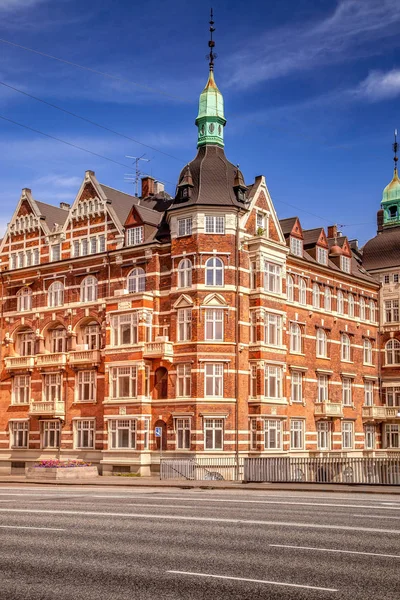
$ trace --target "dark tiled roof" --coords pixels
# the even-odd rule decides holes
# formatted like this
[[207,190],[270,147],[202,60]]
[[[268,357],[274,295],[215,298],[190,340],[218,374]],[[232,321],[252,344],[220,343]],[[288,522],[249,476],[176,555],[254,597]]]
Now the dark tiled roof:
[[[190,197],[186,200],[176,200],[172,204],[171,208],[175,208],[197,204],[206,205],[221,205],[243,207],[243,203],[237,200],[233,186],[237,175],[238,168],[227,160],[223,149],[215,145],[207,145],[199,148],[197,155],[193,161],[189,163],[190,171],[192,176],[193,186]],[[178,186],[187,171],[187,166],[185,166],[180,175],[178,182]]]
[[65,222],[69,214],[69,211],[55,206],[38,201],[35,201],[40,213],[45,219],[46,223],[50,230],[53,230],[55,224],[62,226]]
[[387,230],[384,230],[366,243],[362,250],[362,262],[363,266],[367,271],[395,267],[400,267],[400,227],[395,227]]
[[303,231],[304,247],[317,243],[321,233],[322,227],[312,229],[306,230]]
[[296,221],[298,217],[292,217],[280,220],[280,225],[283,233],[285,237],[289,235],[290,235],[291,232]]
[[124,225],[133,205],[134,205],[144,223],[154,225],[158,225],[162,217],[162,213],[153,210],[152,206],[143,206],[139,198],[104,185],[100,184],[108,200],[110,200],[113,207],[122,226]]
[[135,203],[135,208],[140,216],[144,223],[153,225],[157,226],[159,224],[163,217],[162,213],[140,205]]

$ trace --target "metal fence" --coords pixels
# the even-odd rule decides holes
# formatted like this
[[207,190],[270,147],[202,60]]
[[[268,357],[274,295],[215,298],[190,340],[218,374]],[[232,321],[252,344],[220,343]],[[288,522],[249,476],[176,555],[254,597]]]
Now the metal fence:
[[242,480],[244,471],[244,459],[239,457],[239,464],[235,457],[200,457],[193,459],[170,459],[162,458],[160,464],[160,479],[177,479],[203,481],[212,481],[225,480],[229,481]]
[[380,457],[376,458],[362,457],[357,458],[335,457],[268,457],[264,458],[244,458],[244,474],[243,478],[245,482],[298,482],[374,484],[395,485],[400,485],[400,457]]

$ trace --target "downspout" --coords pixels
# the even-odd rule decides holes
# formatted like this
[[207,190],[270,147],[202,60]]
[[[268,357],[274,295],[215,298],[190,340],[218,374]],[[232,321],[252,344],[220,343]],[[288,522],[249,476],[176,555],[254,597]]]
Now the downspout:
[[240,310],[239,287],[240,283],[239,268],[239,209],[236,216],[236,237],[235,260],[235,289],[236,293],[235,304],[236,311],[235,320],[235,340],[236,344],[235,361],[235,401],[236,399],[235,408],[235,451],[236,473],[236,480],[239,480],[239,399],[239,344],[240,328],[239,324]]

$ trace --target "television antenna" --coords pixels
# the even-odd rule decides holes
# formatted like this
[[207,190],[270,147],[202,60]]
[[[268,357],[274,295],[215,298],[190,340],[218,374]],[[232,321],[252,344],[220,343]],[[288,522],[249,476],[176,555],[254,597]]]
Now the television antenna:
[[143,174],[139,168],[140,161],[149,162],[151,159],[144,158],[145,154],[137,157],[126,155],[124,156],[127,158],[133,159],[135,166],[135,172],[132,174],[129,173],[125,174],[125,181],[132,182],[135,186],[135,196],[138,197],[138,186],[140,178]]

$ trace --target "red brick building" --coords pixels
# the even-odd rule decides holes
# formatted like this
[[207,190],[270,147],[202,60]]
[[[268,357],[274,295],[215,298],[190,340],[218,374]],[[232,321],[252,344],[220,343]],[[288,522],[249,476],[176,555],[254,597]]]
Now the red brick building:
[[373,409],[380,405],[378,378],[378,284],[363,268],[358,254],[334,228],[303,231],[298,217],[279,222],[263,176],[246,186],[242,173],[225,157],[223,98],[215,83],[212,71],[200,97],[198,118],[198,154],[180,173],[175,197],[170,198],[152,178],[144,178],[140,199],[99,183],[94,173],[88,170],[73,203],[59,208],[35,201],[29,189],[24,189],[1,245],[1,311],[0,471],[10,473],[11,467],[49,456],[87,459],[101,466],[104,473],[125,468],[145,475],[158,468],[161,440],[154,436],[154,427],[162,427],[163,452],[169,456],[256,456],[274,454],[317,455],[330,452],[360,456],[382,449],[381,429]]

